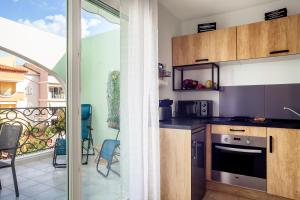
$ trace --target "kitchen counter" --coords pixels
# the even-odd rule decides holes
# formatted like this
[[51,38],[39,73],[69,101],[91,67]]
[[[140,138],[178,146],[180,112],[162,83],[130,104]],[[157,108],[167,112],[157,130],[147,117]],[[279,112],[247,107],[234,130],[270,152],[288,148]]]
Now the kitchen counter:
[[196,129],[204,125],[208,124],[208,120],[206,119],[200,119],[182,118],[173,118],[172,120],[168,121],[160,121],[160,128],[180,129],[191,130]]
[[267,127],[279,128],[300,129],[300,120],[289,120],[271,119],[273,120],[268,119],[264,122],[246,121],[248,122],[232,121],[231,122],[231,118],[217,117],[213,117],[211,118],[198,119],[192,118],[173,118],[172,120],[168,121],[161,121],[160,124],[160,128],[182,129],[188,130],[192,130],[200,127],[207,124],[231,125],[246,126]]

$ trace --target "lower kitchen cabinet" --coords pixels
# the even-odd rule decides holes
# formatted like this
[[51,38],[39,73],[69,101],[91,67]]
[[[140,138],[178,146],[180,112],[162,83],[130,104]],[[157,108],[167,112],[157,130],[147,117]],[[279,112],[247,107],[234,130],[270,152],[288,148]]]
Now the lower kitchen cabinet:
[[160,128],[160,158],[161,180],[161,200],[187,200],[191,199],[191,130],[170,129]]
[[161,181],[161,200],[199,200],[204,196],[206,183],[205,176],[205,126],[192,130],[172,129],[160,128],[160,159]]
[[270,194],[288,198],[300,200],[300,130],[296,129],[267,128],[267,133],[268,138],[267,157],[267,192]]
[[297,26],[298,28],[297,40],[296,38],[297,41],[297,54],[300,54],[300,33],[299,35],[300,29],[300,14],[298,14],[298,21],[297,19],[298,22]]

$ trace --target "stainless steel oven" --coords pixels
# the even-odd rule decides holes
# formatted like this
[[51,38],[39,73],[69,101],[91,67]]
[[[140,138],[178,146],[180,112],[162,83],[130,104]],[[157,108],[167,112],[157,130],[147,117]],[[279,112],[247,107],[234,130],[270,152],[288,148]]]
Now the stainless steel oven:
[[228,184],[265,191],[266,191],[266,147],[267,143],[266,138],[260,137],[236,136],[232,135],[212,134],[212,178],[213,180]]

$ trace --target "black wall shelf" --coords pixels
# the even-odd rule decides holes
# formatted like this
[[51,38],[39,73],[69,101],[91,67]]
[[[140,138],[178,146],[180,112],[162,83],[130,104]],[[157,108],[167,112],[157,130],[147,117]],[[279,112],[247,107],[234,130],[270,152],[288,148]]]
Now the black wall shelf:
[[[173,66],[172,73],[172,81],[173,91],[179,91],[177,92],[188,91],[193,91],[197,92],[202,91],[219,91],[220,89],[220,83],[219,85],[220,79],[220,74],[219,65],[218,65],[215,63],[207,63],[203,64],[190,65],[180,66]],[[202,70],[204,69],[211,69],[211,79],[209,80],[212,80],[213,84],[212,88],[190,89],[186,89],[183,87],[184,73],[185,71],[196,70]],[[175,84],[176,76],[176,72],[177,74],[179,70],[180,76],[180,82],[181,80],[180,88],[176,88]],[[216,78],[215,76],[216,74]]]

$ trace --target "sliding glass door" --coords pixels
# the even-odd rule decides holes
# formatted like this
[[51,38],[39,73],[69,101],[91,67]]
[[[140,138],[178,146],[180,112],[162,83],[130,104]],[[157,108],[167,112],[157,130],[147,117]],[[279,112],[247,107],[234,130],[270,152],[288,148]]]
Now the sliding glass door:
[[117,9],[102,1],[92,0],[83,0],[81,6],[81,37],[80,42],[81,46],[80,69],[80,84],[81,129],[80,138],[82,151],[80,156],[81,160],[81,182],[80,187],[82,191],[81,196],[83,200],[97,199],[114,200],[120,199],[121,182],[120,171],[120,153],[121,147],[119,137],[120,132],[119,127],[120,80],[120,35],[119,14]]

